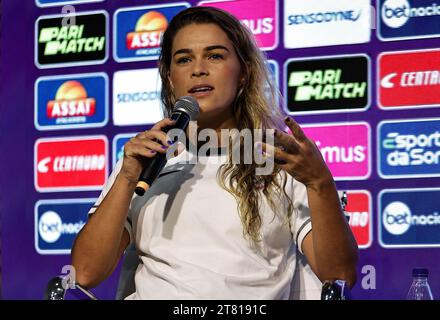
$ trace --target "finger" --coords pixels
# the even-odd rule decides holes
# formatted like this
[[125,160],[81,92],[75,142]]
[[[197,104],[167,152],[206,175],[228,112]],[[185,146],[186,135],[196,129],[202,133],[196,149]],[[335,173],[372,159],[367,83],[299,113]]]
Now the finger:
[[124,148],[124,152],[125,156],[130,157],[137,157],[141,156],[150,158],[155,156],[157,153],[157,151],[148,149],[140,145],[132,142],[128,142]]
[[167,134],[165,132],[158,130],[149,130],[149,131],[145,133],[145,139],[154,140],[156,140],[156,142],[160,142],[165,146],[170,146],[172,143],[172,141],[168,140]]
[[300,147],[294,138],[290,135],[277,129],[275,129],[275,146],[282,146],[282,150],[283,149],[289,153],[294,154],[299,153]]
[[167,146],[165,146],[157,142],[152,140],[142,139],[137,139],[133,142],[137,145],[140,145],[145,148],[152,150],[154,150],[160,153],[166,153],[166,152],[169,147]]
[[152,130],[161,130],[166,127],[171,125],[175,124],[175,120],[171,120],[170,118],[165,118],[155,124],[151,129]]
[[273,146],[269,144],[263,143],[261,143],[262,152],[266,154],[266,157],[273,158],[275,161],[275,163],[284,163],[282,164],[289,162],[290,158],[288,153],[282,150],[278,147]]
[[299,141],[304,141],[306,138],[306,136],[301,128],[296,121],[291,118],[288,116],[284,118],[284,120],[286,124],[290,129],[292,131],[293,137]]

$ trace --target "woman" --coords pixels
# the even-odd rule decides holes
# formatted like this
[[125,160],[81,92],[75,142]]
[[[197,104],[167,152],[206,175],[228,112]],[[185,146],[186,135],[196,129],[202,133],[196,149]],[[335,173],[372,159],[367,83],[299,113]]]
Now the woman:
[[[173,123],[168,117],[154,125],[152,129],[137,135],[125,145],[123,160],[119,162],[91,213],[89,220],[76,239],[72,252],[73,265],[76,269],[77,281],[87,287],[94,287],[110,275],[130,242],[134,242],[141,262],[135,276],[136,292],[127,299],[288,299],[295,268],[297,250],[305,255],[314,272],[321,280],[344,279],[352,286],[356,279],[357,245],[342,212],[333,179],[316,145],[307,138],[295,121],[287,117],[284,121],[293,134],[284,133],[274,103],[275,94],[268,102],[265,96],[265,85],[268,81],[264,58],[246,28],[234,17],[220,10],[207,7],[193,7],[181,12],[172,20],[163,37],[160,61],[160,72],[162,83],[162,100],[169,114],[177,98],[188,95],[196,97],[201,109],[197,122],[198,131],[208,128],[215,129],[219,136],[222,129],[275,129],[276,146],[261,144],[262,151],[276,159],[275,171],[268,175],[255,175],[257,164],[235,164],[230,161],[231,154],[210,155],[203,163],[189,164],[182,161],[185,150],[169,161],[159,177],[143,197],[133,195],[144,159],[166,152],[169,146],[166,134],[160,129]],[[222,140],[222,147],[231,142]]]

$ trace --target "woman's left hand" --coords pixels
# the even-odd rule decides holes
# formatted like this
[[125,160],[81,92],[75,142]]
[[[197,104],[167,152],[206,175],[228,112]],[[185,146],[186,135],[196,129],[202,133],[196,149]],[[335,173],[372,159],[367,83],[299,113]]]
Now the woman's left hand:
[[293,134],[288,134],[279,130],[275,130],[275,147],[268,144],[262,143],[262,150],[267,154],[274,157],[275,162],[279,165],[280,168],[288,172],[294,178],[302,183],[307,187],[314,189],[333,182],[333,178],[316,144],[306,136],[298,124],[288,116],[284,120],[286,124],[290,129]]

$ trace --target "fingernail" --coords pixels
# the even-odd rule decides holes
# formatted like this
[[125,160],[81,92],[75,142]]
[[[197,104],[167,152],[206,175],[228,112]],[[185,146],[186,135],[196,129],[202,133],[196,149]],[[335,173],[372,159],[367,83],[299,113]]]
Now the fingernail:
[[288,123],[289,122],[291,121],[290,117],[288,116],[287,115],[284,119],[284,121]]
[[152,154],[155,154],[157,152],[154,150],[150,150],[151,155]]
[[174,144],[174,142],[170,140],[167,141],[168,145],[170,145]]
[[165,146],[161,146],[163,150],[164,149],[167,149],[169,147]]

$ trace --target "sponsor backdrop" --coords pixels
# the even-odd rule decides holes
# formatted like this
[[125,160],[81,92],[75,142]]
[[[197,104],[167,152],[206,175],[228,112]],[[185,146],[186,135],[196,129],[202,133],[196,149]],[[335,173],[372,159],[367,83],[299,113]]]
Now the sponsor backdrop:
[[[343,0],[335,1],[313,0],[164,1],[146,0],[107,1],[103,0],[7,0],[2,2],[2,46],[1,145],[3,161],[1,198],[3,297],[7,299],[41,299],[49,278],[62,273],[63,266],[70,263],[70,250],[75,236],[86,222],[87,212],[123,151],[123,144],[137,132],[147,129],[162,117],[159,98],[160,88],[157,66],[161,35],[174,15],[185,8],[198,5],[220,7],[233,13],[253,32],[259,45],[267,53],[273,83],[277,84],[284,97],[278,107],[295,118],[319,147],[335,178],[339,190],[347,190],[350,223],[360,248],[359,277],[352,296],[357,299],[404,299],[411,282],[411,269],[419,266],[429,268],[431,285],[435,298],[440,299],[440,188],[440,47],[440,5],[428,0]],[[102,299],[114,299],[120,268],[93,292]]]

